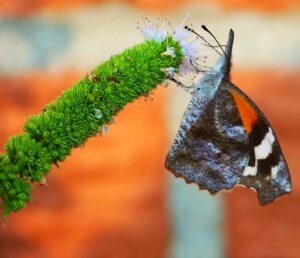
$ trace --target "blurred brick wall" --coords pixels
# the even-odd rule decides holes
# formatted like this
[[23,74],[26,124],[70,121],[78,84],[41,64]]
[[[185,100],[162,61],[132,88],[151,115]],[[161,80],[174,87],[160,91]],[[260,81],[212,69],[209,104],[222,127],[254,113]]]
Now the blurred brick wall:
[[[61,169],[54,168],[48,179],[48,187],[35,186],[34,201],[24,210],[8,219],[0,232],[0,258],[47,257],[109,257],[113,258],[138,257],[164,257],[170,239],[169,218],[167,203],[166,183],[163,171],[164,156],[167,149],[166,121],[163,114],[166,108],[166,95],[160,90],[151,103],[141,100],[129,106],[117,117],[117,124],[112,126],[105,137],[92,139],[82,148],[78,149],[61,165]],[[297,69],[278,68],[279,61],[274,56],[274,69],[266,68],[255,70],[255,64],[250,68],[234,66],[233,82],[244,90],[262,109],[269,119],[276,131],[291,170],[293,182],[293,192],[291,196],[286,196],[266,207],[259,207],[255,193],[247,189],[236,189],[229,194],[224,195],[225,210],[218,210],[219,214],[214,214],[217,208],[206,216],[212,218],[224,216],[224,228],[223,237],[227,247],[223,257],[238,258],[290,258],[299,257],[300,226],[298,220],[300,214],[299,205],[299,141],[298,131],[300,114],[299,89],[300,78]],[[0,142],[2,147],[8,137],[21,131],[22,126],[29,115],[40,112],[45,104],[61,94],[62,90],[70,86],[81,77],[78,73],[50,74],[34,66],[26,71],[26,66],[17,71],[20,77],[16,77],[12,70],[9,77],[4,74],[0,80],[0,113],[1,117],[0,130]],[[239,13],[240,9],[252,12],[255,20],[258,12],[268,18],[279,18],[289,12],[297,17],[300,4],[298,0],[281,1],[219,0],[187,1],[130,0],[119,2],[154,10],[159,12],[165,10],[164,16],[169,16],[169,10],[182,10],[185,5],[199,8],[203,6],[217,6],[217,16],[208,14],[205,18],[219,30],[230,27],[237,28],[244,26],[243,14]],[[111,1],[92,0],[62,1],[16,1],[6,0],[0,2],[0,10],[2,17],[17,21],[21,27],[23,19],[49,11],[53,11],[61,14],[89,6],[107,4]],[[194,236],[199,236],[194,246],[187,244],[185,248],[199,248],[197,241],[201,241],[206,244],[206,238],[214,238],[216,235],[201,235],[205,230],[198,229]],[[63,61],[70,44],[59,52],[54,48],[50,57]],[[252,52],[251,41],[244,45],[242,50],[260,58],[262,53]],[[285,53],[289,50],[273,43],[269,45],[278,53]],[[202,217],[188,216],[192,221],[189,225],[200,224]],[[141,11],[136,10],[124,13],[134,16],[133,21],[137,20]],[[254,40],[263,42],[267,38],[259,38],[262,34],[252,33]],[[272,21],[259,27],[278,25]],[[218,219],[211,222],[215,227],[220,227]],[[203,24],[207,21],[199,16],[197,20]],[[213,202],[215,197],[210,197],[205,202]],[[89,23],[83,30],[96,25]],[[95,44],[93,51],[101,52]],[[185,220],[185,214],[176,214]],[[97,27],[110,27],[107,23]],[[70,19],[69,24],[79,25]],[[297,30],[288,35],[297,35]],[[179,102],[173,107],[179,109]],[[202,209],[208,209],[204,202]],[[47,54],[41,59],[48,60]],[[179,13],[171,14],[178,18]],[[221,246],[212,246],[219,250]],[[282,41],[289,41],[288,36]],[[90,70],[85,68],[83,74]],[[25,29],[24,34],[31,32]],[[192,197],[197,198],[198,192]],[[47,25],[42,30],[47,31]],[[297,58],[298,52],[292,58]],[[14,65],[19,67],[17,61]],[[295,50],[300,48],[296,45]]]

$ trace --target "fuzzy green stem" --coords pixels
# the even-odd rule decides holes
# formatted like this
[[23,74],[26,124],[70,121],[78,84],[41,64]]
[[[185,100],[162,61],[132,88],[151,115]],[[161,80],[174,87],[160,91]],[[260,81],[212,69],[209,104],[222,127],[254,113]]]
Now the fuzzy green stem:
[[[115,115],[127,104],[148,93],[168,77],[161,69],[171,67],[178,68],[183,59],[182,51],[177,41],[169,37],[164,42],[147,41],[129,49],[118,55],[112,57],[106,62],[99,66],[87,76],[83,78],[71,88],[65,92],[53,103],[47,105],[41,114],[31,116],[24,126],[24,134],[11,137],[5,146],[6,153],[0,155],[0,195],[4,209],[3,216],[7,217],[10,213],[18,211],[26,205],[31,199],[30,193],[32,188],[31,182],[44,182],[44,176],[48,174],[52,165],[64,160],[70,154],[72,149],[82,145],[89,137],[94,136],[101,131],[102,126],[110,123]],[[175,57],[160,54],[166,51],[167,46],[175,48]]]

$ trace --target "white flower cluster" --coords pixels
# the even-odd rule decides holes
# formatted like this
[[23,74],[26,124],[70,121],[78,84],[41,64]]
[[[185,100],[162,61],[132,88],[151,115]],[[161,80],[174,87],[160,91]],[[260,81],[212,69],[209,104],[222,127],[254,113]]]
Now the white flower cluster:
[[[184,60],[179,68],[178,73],[182,75],[185,75],[192,72],[195,72],[195,68],[197,65],[197,60],[199,60],[199,47],[201,43],[199,37],[192,41],[189,40],[191,34],[184,28],[184,24],[186,20],[188,15],[187,15],[179,26],[169,34],[165,26],[167,22],[165,21],[160,25],[156,24],[148,18],[143,18],[144,26],[143,30],[138,24],[138,28],[141,32],[144,37],[148,40],[153,40],[157,42],[161,42],[165,40],[168,35],[173,37],[179,43],[182,48],[182,52],[184,56]],[[175,58],[175,52],[173,47],[167,47],[166,51],[161,54],[164,55],[168,55]],[[175,68],[169,67],[170,68],[165,68],[169,76],[174,74]]]

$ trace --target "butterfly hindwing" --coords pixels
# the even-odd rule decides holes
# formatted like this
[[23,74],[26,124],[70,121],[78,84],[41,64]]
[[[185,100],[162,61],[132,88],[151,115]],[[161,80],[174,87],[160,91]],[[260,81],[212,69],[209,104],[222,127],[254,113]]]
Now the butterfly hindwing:
[[291,184],[289,171],[276,136],[265,116],[253,102],[242,91],[228,81],[227,86],[228,91],[232,94],[244,125],[245,130],[248,136],[249,142],[248,146],[249,150],[249,161],[244,170],[239,184],[244,185],[250,188],[254,188],[258,193],[259,200],[262,205],[269,203],[278,197],[291,191]]

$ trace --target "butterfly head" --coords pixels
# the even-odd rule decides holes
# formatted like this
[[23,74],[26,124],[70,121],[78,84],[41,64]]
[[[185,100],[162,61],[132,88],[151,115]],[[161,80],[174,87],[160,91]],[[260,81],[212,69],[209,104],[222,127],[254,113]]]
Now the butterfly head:
[[233,43],[234,37],[234,33],[232,29],[231,29],[229,33],[229,35],[226,47],[223,52],[223,53],[217,62],[214,67],[214,71],[218,74],[220,74],[223,76],[228,76],[230,72],[231,64],[231,58]]

